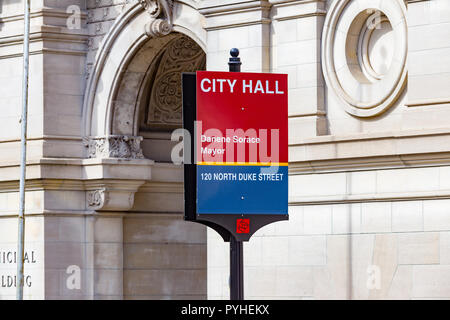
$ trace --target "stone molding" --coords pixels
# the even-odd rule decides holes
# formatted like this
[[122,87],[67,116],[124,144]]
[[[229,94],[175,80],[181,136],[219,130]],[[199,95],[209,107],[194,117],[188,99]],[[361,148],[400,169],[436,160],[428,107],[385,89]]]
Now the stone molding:
[[[44,192],[31,192],[42,205],[41,209],[31,208],[27,209],[27,215],[47,215],[51,214],[64,215],[89,215],[96,212],[127,213],[135,206],[134,201],[136,192],[159,194],[163,193],[182,194],[183,167],[170,164],[155,164],[152,160],[90,159],[41,159],[33,163],[28,163],[26,191],[46,191]],[[440,169],[435,167],[447,167],[446,172],[450,172],[450,152],[446,151],[417,154],[413,153],[388,157],[364,157],[352,158],[350,154],[347,158],[310,161],[290,161],[290,176],[305,175],[318,177],[325,173],[345,175],[358,171],[373,172],[384,172],[378,169],[407,169],[416,168],[416,172],[421,169],[428,170]],[[439,189],[430,191],[419,188],[406,191],[345,195],[339,194],[323,196],[291,196],[290,205],[306,205],[313,204],[376,201],[431,199],[450,199],[450,190],[442,185]],[[16,193],[19,185],[17,178],[18,167],[0,167],[0,191],[8,193]],[[85,193],[85,209],[74,210],[69,201],[79,201],[78,197],[65,199],[64,207],[60,206],[62,202],[57,202],[56,206],[51,200],[52,196],[46,196],[47,191],[67,192],[80,191]],[[2,211],[0,216],[14,216],[16,211]],[[441,137],[441,141],[448,141],[448,134]],[[440,143],[441,149],[444,150],[446,146]],[[409,177],[414,178],[414,172]],[[406,142],[400,144],[410,145]],[[398,172],[402,170],[390,170]]]
[[261,0],[259,1],[248,1],[244,2],[240,1],[231,1],[226,3],[215,1],[204,1],[199,7],[199,11],[206,19],[206,23],[205,30],[209,31],[237,27],[259,24],[271,24],[270,13],[271,4],[266,0]]
[[[83,27],[80,29],[70,29],[64,26],[70,14],[64,11],[57,9],[45,7],[31,13],[31,17],[32,21],[30,29],[30,39],[32,44],[30,50],[30,54],[52,53],[81,56],[86,55],[87,51],[87,42],[89,37],[88,30]],[[0,59],[7,59],[23,56],[22,43],[23,45],[23,28],[15,28],[14,26],[23,19],[23,14],[0,18],[1,29],[0,40]],[[52,21],[53,23],[47,23],[43,25],[36,25],[33,20],[39,20]],[[83,24],[87,16],[83,11],[79,14]]]
[[199,9],[203,15],[207,15],[226,14],[232,12],[252,11],[258,8],[270,8],[271,4],[268,0],[251,0],[245,1],[237,0],[224,2],[220,0],[205,0],[200,4]]
[[92,137],[84,139],[84,143],[88,150],[88,158],[109,158],[132,159],[144,159],[143,151],[140,144],[144,138],[140,136],[114,135],[110,135],[105,137]]
[[316,16],[325,16],[327,12],[326,3],[320,0],[312,0],[308,1],[296,0],[268,0],[272,5],[272,20],[277,21],[282,21],[286,20],[304,18]]
[[[134,206],[134,194],[145,184],[152,186],[154,182],[158,185],[178,185],[182,181],[172,181],[174,173],[179,176],[179,168],[174,166],[161,171],[153,161],[146,159],[105,159],[95,158],[91,159],[41,159],[36,162],[28,162],[27,167],[27,174],[26,190],[28,196],[32,197],[39,206],[27,208],[27,214],[39,215],[44,214],[69,214],[88,215],[96,211],[121,212],[127,212]],[[1,176],[0,183],[1,192],[16,193],[19,187],[18,174],[19,166],[12,167],[0,167]],[[53,197],[60,197],[62,193],[67,194],[63,201],[53,201]],[[80,194],[84,194],[85,204],[80,206]],[[0,215],[13,215],[17,212],[1,212]],[[158,186],[152,190],[158,193]]]
[[[284,20],[315,16],[324,16],[326,13],[326,4],[321,0],[273,0],[227,1],[227,2],[212,0],[205,0],[199,6],[199,10],[207,19],[206,31],[213,30],[259,24],[267,24],[274,20]],[[231,13],[236,19],[230,17]]]
[[361,195],[345,195],[347,194],[318,197],[290,197],[289,202],[289,206],[307,206],[314,205],[337,204],[364,203],[380,202],[403,201],[435,200],[450,199],[450,193],[447,189],[442,191],[433,191],[427,192],[423,191],[419,192],[403,192],[378,194],[372,193]]
[[289,146],[290,167],[290,174],[304,174],[330,172],[370,170],[379,169],[436,166],[447,165],[450,160],[450,155],[448,145],[450,134],[447,129],[424,130],[418,131],[414,130],[401,132],[361,134],[353,136],[326,136],[307,139]]

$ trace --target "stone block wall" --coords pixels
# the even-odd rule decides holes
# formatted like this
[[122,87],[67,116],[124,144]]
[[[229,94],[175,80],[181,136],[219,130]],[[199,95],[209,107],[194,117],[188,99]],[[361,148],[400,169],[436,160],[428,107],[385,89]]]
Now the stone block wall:
[[[270,70],[289,74],[290,152],[290,221],[272,224],[262,229],[244,246],[246,299],[448,299],[450,295],[448,247],[450,209],[446,159],[448,150],[447,135],[448,102],[442,89],[450,83],[445,79],[446,67],[445,48],[449,5],[448,1],[407,1],[402,11],[403,1],[387,1],[378,3],[389,18],[407,26],[407,31],[398,31],[398,39],[407,42],[407,75],[403,73],[405,84],[388,109],[377,115],[377,110],[370,116],[361,113],[338,94],[326,74],[325,64],[330,60],[324,51],[327,45],[334,45],[340,41],[339,35],[327,44],[324,30],[332,25],[330,16],[335,15],[338,23],[352,22],[351,10],[331,11],[339,5],[358,6],[361,13],[368,1],[271,1]],[[212,299],[228,299],[229,248],[216,233],[208,230],[208,297]],[[347,60],[336,46],[334,63],[344,65]],[[381,27],[380,43],[373,44],[373,51],[390,37]],[[368,52],[373,63],[383,62],[377,52]],[[359,54],[347,46],[347,54]]]
[[[326,299],[450,298],[449,255],[450,210],[448,109],[450,4],[447,0],[386,0],[371,2],[376,10],[368,13],[366,0],[267,0],[257,1],[179,0],[173,6],[174,31],[191,37],[205,51],[207,70],[226,70],[230,47],[239,47],[244,71],[288,73],[289,79],[290,173],[290,220],[265,227],[245,247],[245,298]],[[158,139],[168,140],[168,133],[147,133],[141,150],[138,126],[133,127],[135,105],[143,105],[139,76],[146,74],[163,42],[176,34],[150,41],[155,35],[147,30],[147,22],[169,16],[152,17],[143,5],[149,1],[102,0],[72,1],[32,0],[31,72],[27,182],[26,272],[32,285],[24,290],[27,299],[55,298],[110,299],[228,298],[228,246],[214,232],[182,220],[183,198],[181,168],[167,162],[170,147],[155,147]],[[22,62],[23,1],[5,0],[0,5],[0,225],[0,299],[13,299],[14,256],[17,223]],[[70,28],[67,23],[75,13],[67,8],[74,5],[79,7],[80,28]],[[144,48],[150,52],[125,61],[126,55]],[[372,29],[359,23],[372,17],[377,28]],[[135,80],[132,85],[121,78],[125,74]],[[154,159],[144,159],[141,155],[156,154]],[[81,272],[79,287],[74,276]],[[124,93],[122,99],[115,99],[117,92]],[[95,69],[98,61],[105,70]]]

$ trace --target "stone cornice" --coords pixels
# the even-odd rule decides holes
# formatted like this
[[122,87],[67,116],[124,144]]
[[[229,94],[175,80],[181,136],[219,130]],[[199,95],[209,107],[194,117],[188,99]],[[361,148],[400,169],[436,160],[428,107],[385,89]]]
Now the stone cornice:
[[386,132],[360,133],[356,134],[340,135],[327,135],[307,138],[299,141],[295,143],[290,143],[290,146],[312,145],[315,144],[336,143],[341,142],[364,141],[381,139],[398,138],[438,136],[445,136],[450,135],[450,128],[444,127],[446,128],[425,129],[421,130],[409,130]]
[[[55,8],[44,7],[39,9],[39,11],[31,12],[30,15],[31,19],[36,18],[45,17],[49,17],[66,19],[70,17],[71,13],[68,13],[64,10],[57,9]],[[0,23],[5,23],[15,21],[19,21],[23,20],[23,12],[22,14],[18,14],[9,16],[0,17]],[[80,17],[83,21],[87,18],[87,14],[85,11],[81,11],[80,13]]]
[[[153,160],[143,159],[126,160],[122,159],[53,159],[47,158],[36,161],[28,161],[27,170],[27,179],[25,187],[27,192],[46,191],[49,195],[53,192],[71,192],[84,193],[85,201],[84,209],[80,206],[79,199],[76,206],[78,210],[67,212],[67,214],[91,214],[95,212],[127,212],[134,207],[134,197],[137,192],[154,193],[170,193],[179,194],[183,192],[183,167],[170,164],[155,164]],[[0,167],[0,175],[4,180],[0,182],[0,193],[17,193],[19,188],[18,172],[19,166],[10,167]],[[58,213],[60,204],[54,203],[42,193],[33,193],[39,200],[40,206],[27,209],[27,214],[45,214]],[[4,216],[6,203],[0,203],[0,216]]]
[[290,145],[290,174],[303,174],[325,172],[367,170],[389,168],[397,168],[431,166],[446,165],[450,164],[450,131],[446,128],[441,129],[399,132],[395,133],[361,134],[357,136],[326,136],[307,139]]
[[273,6],[272,7],[272,19],[276,21],[280,21],[293,19],[304,18],[314,16],[325,16],[327,12],[326,7],[326,1],[320,0],[298,0],[294,1],[280,0],[270,0],[270,2]]
[[[30,33],[30,39],[31,43],[30,54],[54,53],[58,54],[77,55],[85,55],[87,51],[88,31],[86,28],[76,29],[69,29],[65,24],[71,14],[59,9],[45,7],[31,13],[32,21],[38,20],[38,24],[32,22]],[[2,29],[0,35],[0,59],[18,57],[22,55],[23,32],[23,26],[21,22],[23,19],[23,14],[18,14],[0,18],[0,24],[2,24]],[[87,19],[86,13],[82,11],[80,14],[81,23]],[[61,42],[67,44],[63,49]]]
[[235,0],[226,2],[213,0],[204,0],[199,7],[199,11],[206,16],[221,14],[231,14],[236,12],[249,11],[263,9],[269,9],[272,5],[266,0],[253,0],[249,1]]
[[[77,43],[85,45],[87,43],[88,35],[87,33],[77,32],[78,33],[70,32],[62,32],[60,27],[46,26],[40,26],[32,29],[30,35],[30,41],[35,42],[44,40],[47,41],[55,41]],[[14,35],[9,35],[0,37],[0,47],[8,45],[18,45],[23,43],[23,35],[19,34]]]
[[[30,55],[46,53],[51,53],[84,56],[87,52],[87,47],[88,33],[82,30],[74,32],[64,28],[44,25],[31,28],[30,39],[31,44],[30,51]],[[23,35],[18,33],[19,34],[12,34],[0,37],[0,59],[4,59],[22,56]],[[68,44],[64,47],[61,47],[61,43]]]
[[321,3],[325,5],[326,5],[327,0],[269,0],[270,4],[277,7],[289,6],[296,5],[307,5],[313,3]]
[[[85,28],[71,30],[65,26],[65,22],[72,15],[63,10],[44,7],[35,12],[31,12],[31,20],[41,18],[42,21],[37,26],[32,24],[31,31],[31,38],[34,34],[41,33],[45,35],[48,33],[53,34],[61,34],[62,40],[65,37],[79,38],[77,37],[85,38],[88,36],[87,29]],[[8,28],[8,24],[12,22],[23,21],[23,14],[19,14],[0,18],[0,23],[3,24],[2,31],[0,39],[19,38],[23,41],[23,27],[21,23],[19,28]],[[81,23],[87,19],[87,13],[82,11],[80,14]],[[54,24],[54,18],[62,20],[62,23]],[[47,21],[46,18],[52,18]]]
[[[166,182],[170,183],[183,181],[183,167],[170,163],[155,163],[155,161],[147,159],[124,159],[110,158],[106,159],[102,158],[83,159],[65,158],[42,158],[37,160],[27,159],[27,181],[47,179],[53,180],[83,181],[104,179],[121,180],[141,180],[157,182]],[[0,184],[5,183],[19,183],[18,175],[14,174],[11,170],[18,171],[20,167],[18,162],[16,163],[2,163],[0,166]],[[6,174],[7,169],[12,174]]]
[[199,5],[199,12],[206,17],[206,25],[205,29],[209,31],[213,30],[259,24],[267,24],[271,22],[270,17],[270,11],[271,5],[267,0],[249,1],[229,1],[225,3],[221,1],[207,0]]
[[[325,172],[371,170],[375,169],[417,167],[446,165],[450,164],[450,132],[447,127],[441,129],[369,134],[363,134],[348,136],[323,136],[306,139],[290,145],[290,174],[303,174]],[[68,180],[101,179],[98,175],[94,177],[86,173],[89,168],[100,167],[121,168],[126,171],[131,167],[146,167],[151,168],[151,180],[163,182],[181,182],[183,178],[183,168],[170,163],[159,163],[146,159],[104,159],[100,158],[84,159],[61,159],[45,158],[37,160],[29,159],[27,163],[27,176],[30,180],[35,179],[64,179]],[[0,177],[8,181],[17,176],[19,166],[18,161],[0,163]],[[63,137],[61,138],[77,141],[82,139],[75,137]],[[63,168],[64,175],[60,176],[59,168]],[[104,179],[114,178],[110,176],[103,176]],[[17,139],[11,142],[17,143]],[[135,179],[140,178],[136,174]]]
[[258,24],[269,24],[273,20],[286,20],[314,16],[322,16],[326,15],[326,2],[322,0],[277,0],[255,1],[230,1],[226,2],[213,0],[206,0],[199,5],[199,12],[205,16],[206,20],[206,30],[212,30],[244,26]]
[[328,173],[335,172],[348,172],[387,169],[397,169],[417,167],[428,167],[435,166],[450,165],[450,152],[443,152],[441,153],[431,153],[374,157],[363,157],[343,159],[336,159],[309,161],[302,161],[290,162],[289,167],[289,173],[293,175],[298,174]]

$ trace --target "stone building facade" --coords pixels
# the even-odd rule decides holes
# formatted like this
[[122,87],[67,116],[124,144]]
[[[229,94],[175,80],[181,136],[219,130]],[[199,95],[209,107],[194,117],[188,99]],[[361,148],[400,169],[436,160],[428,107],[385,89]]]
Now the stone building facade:
[[[171,162],[172,147],[179,141],[171,141],[171,132],[181,126],[180,73],[198,70],[226,70],[229,48],[239,47],[243,63],[242,71],[288,73],[289,79],[290,179],[290,221],[265,226],[245,246],[245,294],[247,299],[395,299],[450,298],[450,143],[450,60],[450,1],[446,0],[32,0],[30,104],[26,194],[25,298],[35,299],[228,299],[228,247],[215,232],[183,220],[183,168]],[[14,286],[19,177],[23,18],[23,0],[3,0],[0,4],[0,222],[0,299],[15,298]]]

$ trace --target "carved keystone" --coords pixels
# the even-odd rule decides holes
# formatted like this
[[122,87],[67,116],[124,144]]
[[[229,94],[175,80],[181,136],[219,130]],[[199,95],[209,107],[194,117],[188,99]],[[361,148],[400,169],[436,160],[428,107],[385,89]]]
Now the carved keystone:
[[173,28],[173,0],[140,0],[140,3],[153,19],[146,25],[145,30],[148,35],[152,37],[157,37],[169,34]]

